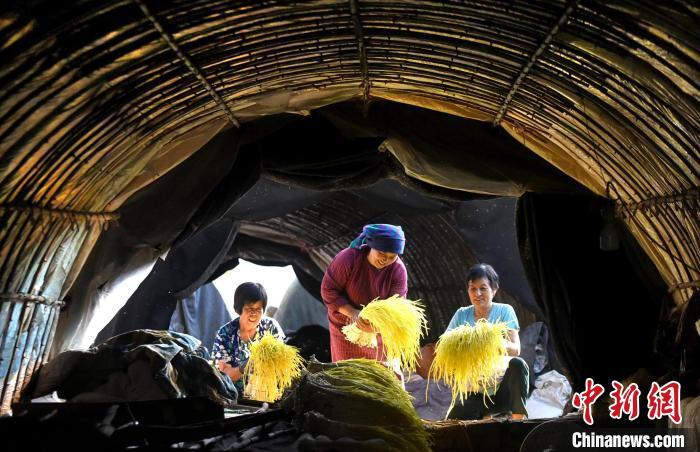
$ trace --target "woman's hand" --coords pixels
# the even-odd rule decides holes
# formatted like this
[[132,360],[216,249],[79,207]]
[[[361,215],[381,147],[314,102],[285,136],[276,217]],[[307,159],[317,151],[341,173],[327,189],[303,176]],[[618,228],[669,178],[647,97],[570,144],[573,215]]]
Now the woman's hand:
[[503,340],[505,340],[505,345],[508,356],[520,356],[521,349],[520,344],[519,334],[517,330],[509,329],[507,334],[507,338]]
[[357,326],[361,331],[369,333],[375,333],[375,331],[372,326],[370,322],[358,316],[355,318],[355,322]]
[[367,320],[361,318],[359,315],[361,311],[348,304],[342,306],[337,310],[348,317],[351,321],[355,323],[361,331],[371,333],[375,333],[375,331]]
[[242,379],[243,375],[242,369],[238,367],[234,367],[230,364],[226,362],[222,361],[217,361],[217,366],[219,370],[229,376],[234,382]]

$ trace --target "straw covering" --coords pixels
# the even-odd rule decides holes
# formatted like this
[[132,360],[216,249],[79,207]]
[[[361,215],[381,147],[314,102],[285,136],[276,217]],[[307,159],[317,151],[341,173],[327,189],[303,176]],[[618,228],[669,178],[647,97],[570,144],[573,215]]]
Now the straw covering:
[[300,377],[303,361],[296,348],[285,344],[267,331],[260,340],[251,344],[251,354],[244,373],[248,393],[251,398],[268,402],[274,402],[281,397],[285,389],[291,385],[294,379]]
[[303,377],[297,390],[295,410],[298,416],[297,421],[304,431],[317,435],[321,434],[334,438],[351,437],[358,440],[372,440],[379,439],[387,443],[374,449],[368,443],[365,450],[429,451],[428,435],[412,404],[409,394],[403,390],[394,374],[377,361],[364,359],[352,359],[330,364],[325,364],[312,360],[307,367],[309,373]]
[[[420,354],[420,338],[427,330],[427,322],[423,306],[417,301],[412,301],[395,295],[385,300],[374,300],[362,309],[359,316],[370,323],[373,329],[382,335],[383,347],[387,360],[391,362],[398,358],[402,369],[415,370]],[[350,341],[359,345],[372,344],[376,347],[376,338],[371,338],[372,334],[363,333],[356,325],[352,324],[343,328],[343,332]]]

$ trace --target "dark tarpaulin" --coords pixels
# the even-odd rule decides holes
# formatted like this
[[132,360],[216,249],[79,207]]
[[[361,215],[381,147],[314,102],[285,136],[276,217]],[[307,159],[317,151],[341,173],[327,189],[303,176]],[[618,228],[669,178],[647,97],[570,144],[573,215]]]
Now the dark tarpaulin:
[[176,307],[171,318],[168,330],[187,334],[196,338],[202,342],[202,346],[211,351],[217,334],[220,327],[233,319],[220,293],[212,283],[206,283],[199,288],[191,295],[184,298],[178,299]]
[[324,274],[304,251],[297,247],[279,243],[272,242],[263,238],[241,235],[229,252],[230,261],[222,264],[213,277],[214,279],[229,270],[236,267],[228,263],[236,261],[240,258],[257,265],[268,266],[283,266],[290,265],[303,288],[320,299],[320,282]]
[[539,318],[543,318],[539,307],[535,301],[525,274],[519,251],[517,236],[515,228],[517,198],[502,197],[482,200],[467,201],[460,204],[455,213],[458,230],[465,242],[469,243],[478,259],[482,262],[490,263],[498,271],[501,286],[517,299],[528,307]]
[[236,389],[229,377],[215,370],[208,362],[209,356],[199,340],[189,335],[173,332],[146,330],[137,330],[118,335],[97,346],[85,351],[72,350],[61,353],[37,372],[25,391],[24,398],[28,400],[57,391],[59,397],[75,402],[113,402],[205,396],[214,401],[225,406],[235,405],[238,395]]
[[[97,336],[94,343],[99,343],[117,334],[140,328],[167,329],[179,298],[191,296],[183,288],[196,286],[200,280],[204,284],[215,279],[226,271],[237,266],[239,257],[256,264],[274,266],[293,265],[297,273],[312,274],[315,279],[323,276],[306,255],[292,247],[273,243],[247,236],[238,236],[235,242],[228,243],[229,236],[226,231],[236,234],[234,228],[210,227],[194,236],[175,249],[165,261],[159,259],[151,272],[132,295],[124,306]],[[231,224],[229,218],[218,221],[214,226]]]
[[[229,130],[212,139],[201,151],[132,198],[124,208],[123,219],[133,237],[133,245],[123,249],[96,247],[106,252],[101,257],[93,254],[70,295],[88,300],[97,285],[129,267],[117,264],[100,273],[100,262],[120,262],[139,250],[165,249],[172,243],[167,259],[152,270],[162,285],[157,286],[146,280],[125,307],[100,335],[101,339],[132,328],[165,328],[167,320],[148,324],[128,319],[133,315],[149,322],[162,317],[169,319],[177,297],[183,297],[236,263],[238,256],[269,264],[282,244],[289,247],[282,262],[293,263],[296,273],[313,276],[300,278],[305,288],[313,293],[321,272],[318,261],[312,270],[307,252],[297,243],[280,243],[263,236],[268,251],[246,249],[242,234],[227,234],[225,229],[245,219],[248,224],[294,221],[293,210],[315,214],[312,207],[342,189],[351,195],[347,212],[330,205],[317,222],[308,222],[306,229],[295,233],[328,254],[337,248],[328,234],[353,235],[362,225],[383,216],[388,222],[400,210],[405,217],[413,213],[423,215],[415,229],[417,237],[443,228],[454,234],[454,216],[459,202],[482,197],[495,187],[503,187],[505,194],[525,188],[543,191],[581,191],[581,187],[507,135],[481,124],[418,108],[381,103],[373,106],[367,119],[351,104],[327,107],[313,112],[309,118],[291,118],[288,114],[243,125],[237,134]],[[465,270],[441,270],[420,262],[414,265],[416,295],[430,303],[438,303],[434,311],[440,325],[450,319],[450,310],[465,303],[464,283],[458,275]],[[382,146],[390,136],[406,145],[416,136],[411,152],[423,154],[426,172],[420,180],[404,173],[404,154],[386,152]],[[425,182],[435,176],[442,151],[455,165],[449,176],[474,188],[482,184],[485,192],[475,194],[441,187]],[[411,246],[427,260],[440,255],[429,239],[423,243],[417,240]],[[484,252],[477,260],[490,260],[508,274],[503,253]],[[458,262],[445,262],[444,266],[466,266],[474,260],[462,242]],[[404,187],[393,191],[375,184],[389,177]],[[484,168],[500,165],[497,170],[472,171],[472,163]],[[261,176],[276,186],[255,187]],[[195,199],[182,190],[193,186],[199,195]],[[442,132],[438,140],[428,139],[436,127]],[[454,281],[430,273],[452,273]],[[519,302],[534,305],[522,291]],[[518,278],[508,278],[508,284],[517,284]],[[255,189],[269,190],[257,197]],[[434,221],[441,227],[431,232]],[[63,336],[71,334],[66,324]],[[324,226],[325,218],[335,227]],[[163,206],[156,203],[167,198]],[[238,142],[245,143],[236,151]]]
[[328,321],[327,310],[324,304],[320,300],[304,289],[302,285],[297,281],[293,281],[287,289],[274,316],[286,333],[293,332],[307,325],[319,325],[328,331]]
[[119,210],[120,217],[118,222],[102,233],[68,295],[69,304],[61,315],[55,338],[53,350],[60,351],[69,348],[76,331],[85,327],[86,320],[92,316],[100,290],[117,277],[152,262],[163,253],[190,222],[196,211],[231,170],[237,159],[240,134],[236,129],[228,129],[219,133],[198,151],[153,183],[131,196]]
[[[430,199],[404,187],[394,181],[385,180],[366,188],[323,193],[285,186],[262,178],[227,214],[235,216],[242,229],[227,252],[223,252],[219,240],[188,240],[169,255],[165,263],[159,263],[108,328],[99,335],[101,339],[117,333],[123,328],[143,327],[142,320],[170,315],[166,308],[174,306],[176,289],[204,277],[201,266],[188,265],[185,250],[204,255],[211,254],[211,246],[217,251],[219,266],[216,270],[213,261],[206,276],[211,280],[236,265],[239,257],[261,265],[292,265],[303,287],[319,299],[319,284],[323,274],[324,262],[312,259],[311,254],[331,258],[350,242],[368,220],[401,223],[410,239],[404,259],[409,271],[409,297],[425,301],[432,329],[426,341],[435,341],[457,308],[467,303],[464,277],[469,267],[478,261],[488,261],[516,283],[504,278],[497,300],[514,304],[522,323],[527,324],[535,319],[532,312],[538,312],[532,298],[513,293],[527,293],[517,286],[517,276],[524,280],[521,263],[506,252],[517,253],[514,225],[515,203],[497,199],[491,200],[499,206],[486,218],[488,226],[477,221],[482,204],[472,205],[473,201],[456,202]],[[471,240],[482,240],[493,245],[481,247],[479,256],[475,256],[463,241],[455,214],[459,210],[472,216],[472,223],[481,227]],[[347,212],[336,212],[338,206],[346,206]],[[265,214],[267,204],[271,207],[268,219]],[[202,242],[208,246],[193,245]]]
[[559,359],[568,372],[576,391],[582,388],[588,376],[603,385],[613,379],[620,381],[642,367],[653,368],[657,365],[654,344],[660,306],[666,290],[659,274],[625,229],[617,224],[616,231],[622,237],[620,250],[602,251],[599,245],[602,224],[601,209],[611,207],[609,202],[598,197],[577,195],[545,195],[528,193],[519,199],[517,225],[520,252],[531,287],[542,311],[549,323]]
[[228,219],[223,219],[193,236],[182,246],[177,247],[170,252],[165,260],[159,259],[149,275],[129,299],[126,304],[112,320],[98,335],[95,342],[99,343],[114,335],[137,329],[168,329],[173,311],[178,300],[189,296],[198,288],[210,280],[210,277],[227,257],[227,251],[233,243],[238,231],[236,224]]
[[468,120],[419,108],[380,102],[373,105],[366,116],[351,104],[345,103],[322,109],[317,113],[333,123],[347,137],[368,137],[377,136],[385,138],[381,148],[395,155],[407,173],[416,175],[413,181],[419,180],[431,184],[429,190],[435,192],[440,187],[462,190],[466,192],[485,194],[496,196],[517,196],[526,191],[553,192],[579,190],[580,186],[558,170],[526,148],[502,129],[492,127],[489,123]]

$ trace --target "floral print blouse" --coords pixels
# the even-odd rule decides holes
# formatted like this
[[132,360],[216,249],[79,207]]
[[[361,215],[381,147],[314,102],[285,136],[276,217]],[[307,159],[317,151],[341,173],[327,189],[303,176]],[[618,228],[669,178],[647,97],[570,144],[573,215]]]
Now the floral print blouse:
[[[259,324],[256,335],[249,341],[242,340],[239,334],[240,328],[239,317],[224,325],[219,329],[214,342],[211,355],[214,360],[228,362],[232,367],[237,367],[250,358],[250,344],[262,338],[263,334],[269,331],[272,335],[281,340],[285,338],[284,332],[278,322],[274,319],[263,316]],[[239,392],[243,389],[243,381],[234,382]]]

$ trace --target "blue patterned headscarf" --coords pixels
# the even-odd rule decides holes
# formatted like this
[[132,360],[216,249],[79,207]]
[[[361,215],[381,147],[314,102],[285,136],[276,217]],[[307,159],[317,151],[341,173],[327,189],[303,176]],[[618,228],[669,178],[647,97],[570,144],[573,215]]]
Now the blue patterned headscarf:
[[388,224],[372,224],[364,226],[361,234],[350,243],[350,248],[360,248],[365,245],[377,250],[399,254],[403,254],[405,243],[405,237],[401,226],[397,226]]

